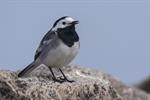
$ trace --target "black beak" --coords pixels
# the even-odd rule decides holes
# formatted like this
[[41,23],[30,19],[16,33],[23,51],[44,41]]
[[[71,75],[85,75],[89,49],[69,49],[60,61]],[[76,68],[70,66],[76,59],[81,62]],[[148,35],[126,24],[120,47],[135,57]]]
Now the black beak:
[[74,21],[70,24],[74,25],[79,23],[79,21]]

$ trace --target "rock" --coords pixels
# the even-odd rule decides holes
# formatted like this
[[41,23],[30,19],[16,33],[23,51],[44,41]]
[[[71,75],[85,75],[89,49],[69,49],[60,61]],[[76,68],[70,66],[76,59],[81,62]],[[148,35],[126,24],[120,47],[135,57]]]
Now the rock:
[[108,77],[110,81],[112,86],[113,86],[124,99],[125,100],[150,100],[150,94],[146,93],[146,92],[141,90],[138,88],[134,87],[130,87],[124,84],[118,80],[113,78],[112,76],[108,75],[107,74],[107,79]]
[[148,93],[150,93],[150,76],[144,80],[140,83],[135,85],[135,87],[136,87]]
[[[72,83],[70,83],[66,82],[62,83],[53,82],[51,76],[51,75],[47,67],[40,66],[32,72],[29,76],[20,78],[17,77],[17,73],[16,72],[8,71],[0,71],[0,100],[150,100],[150,95],[140,90],[130,87],[127,86],[115,79],[111,77],[111,76],[100,71],[87,68],[82,68],[78,66],[68,66],[63,69],[64,72],[69,79],[72,79],[76,81]],[[57,76],[60,76],[60,72],[59,74],[57,70],[54,71],[55,75],[57,72]]]

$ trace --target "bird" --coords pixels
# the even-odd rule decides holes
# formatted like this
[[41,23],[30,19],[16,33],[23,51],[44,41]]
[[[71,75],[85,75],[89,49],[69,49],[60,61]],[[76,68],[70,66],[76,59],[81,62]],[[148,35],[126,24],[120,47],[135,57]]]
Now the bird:
[[[61,68],[64,66],[68,65],[76,56],[78,54],[80,47],[79,37],[76,31],[76,24],[80,23],[78,22],[80,21],[76,20],[69,16],[64,16],[55,21],[51,29],[45,34],[40,43],[35,53],[34,60],[18,74],[18,77],[23,77],[29,74],[36,68],[42,64],[43,64],[48,67],[52,75],[52,78],[54,82],[60,82],[58,83],[69,82],[74,82],[74,80],[70,80],[66,77]],[[61,72],[62,76],[63,77],[56,77],[52,69],[54,68],[56,68]]]

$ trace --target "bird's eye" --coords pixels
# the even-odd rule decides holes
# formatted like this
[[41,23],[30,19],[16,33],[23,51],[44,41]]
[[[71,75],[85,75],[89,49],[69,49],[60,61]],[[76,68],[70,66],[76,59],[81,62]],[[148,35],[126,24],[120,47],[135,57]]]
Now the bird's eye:
[[65,23],[67,22],[62,22],[63,25],[67,24]]

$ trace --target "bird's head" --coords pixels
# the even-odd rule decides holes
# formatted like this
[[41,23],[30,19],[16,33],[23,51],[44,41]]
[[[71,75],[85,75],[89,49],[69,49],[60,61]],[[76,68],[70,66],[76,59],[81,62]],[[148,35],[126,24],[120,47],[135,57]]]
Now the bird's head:
[[57,20],[56,21],[53,26],[52,29],[53,31],[57,31],[58,29],[62,29],[66,28],[70,26],[74,26],[79,23],[79,22],[75,20],[71,17],[67,16],[63,16],[65,17],[62,17]]

